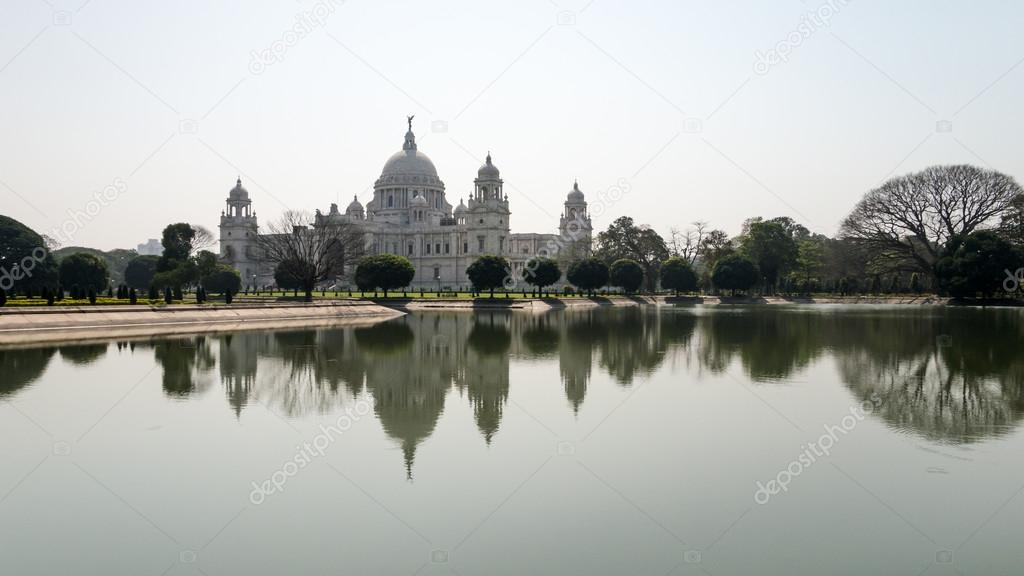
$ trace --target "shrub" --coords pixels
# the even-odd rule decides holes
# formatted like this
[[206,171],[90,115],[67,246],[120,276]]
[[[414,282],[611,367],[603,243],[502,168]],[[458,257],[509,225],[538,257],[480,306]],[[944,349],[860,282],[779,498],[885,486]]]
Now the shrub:
[[355,273],[355,281],[359,290],[364,291],[379,288],[383,290],[386,298],[389,290],[407,287],[415,276],[415,269],[412,264],[407,258],[392,254],[384,254],[362,258],[357,265]]
[[609,280],[610,284],[621,288],[628,294],[634,293],[643,284],[644,276],[643,268],[636,261],[628,259],[621,259],[614,262],[610,268],[609,275]]
[[609,270],[607,265],[601,260],[594,258],[589,258],[575,262],[570,266],[566,276],[568,281],[580,291],[592,294],[598,289],[607,284],[609,277]]
[[233,267],[222,264],[218,264],[215,268],[202,283],[201,286],[204,290],[216,293],[223,294],[229,291],[237,293],[241,286],[241,279],[239,274]]
[[528,283],[536,287],[538,291],[542,293],[545,287],[555,284],[561,278],[562,272],[557,262],[549,258],[537,257],[527,262],[523,272],[523,279]]
[[59,266],[59,274],[62,283],[69,283],[78,285],[84,290],[100,290],[108,286],[109,276],[107,265],[105,261],[90,253],[81,252],[70,255],[62,259]]
[[718,289],[730,290],[734,295],[737,290],[746,291],[758,283],[759,270],[753,262],[744,256],[737,254],[732,254],[723,257],[715,264],[712,274],[712,282]]
[[692,266],[684,259],[677,257],[667,259],[662,265],[660,273],[662,287],[672,290],[678,295],[681,292],[691,292],[697,290],[697,276]]
[[910,289],[913,293],[917,294],[921,294],[923,290],[919,276],[917,273],[913,273],[910,280]]
[[156,269],[159,257],[155,256],[139,256],[128,262],[124,274],[125,282],[128,287],[140,290],[146,289],[152,284]]
[[501,256],[491,255],[482,255],[467,267],[466,274],[476,290],[481,292],[487,290],[493,299],[494,290],[503,286],[505,281],[510,275],[511,267],[507,260]]

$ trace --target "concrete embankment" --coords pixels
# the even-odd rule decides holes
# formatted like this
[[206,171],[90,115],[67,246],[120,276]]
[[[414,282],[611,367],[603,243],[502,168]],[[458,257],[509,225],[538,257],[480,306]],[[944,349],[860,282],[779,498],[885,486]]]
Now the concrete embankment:
[[592,298],[514,298],[506,299],[500,296],[493,298],[462,299],[454,298],[449,299],[419,298],[381,300],[383,305],[403,311],[444,309],[451,310],[491,310],[498,309],[544,311],[555,309],[573,309],[593,307],[613,307],[651,305],[779,305],[812,304],[931,305],[946,305],[951,303],[950,299],[933,296],[911,296],[901,297],[869,296],[816,298],[810,297],[730,297],[708,296],[660,296],[604,296]]
[[539,312],[554,310],[653,305],[701,305],[871,304],[944,305],[952,303],[949,299],[932,296],[815,298],[681,296],[617,296],[586,298],[496,298],[423,298],[367,300],[347,299],[317,302],[312,304],[294,302],[238,303],[231,305],[191,305],[161,306],[141,305],[11,308],[0,308],[0,346],[48,342],[257,330],[287,329],[374,323],[412,311],[437,310],[465,311],[494,310],[512,310]]
[[0,346],[32,343],[217,332],[263,329],[279,329],[374,323],[403,314],[402,312],[373,302],[353,301],[306,303],[282,303],[190,306],[184,305],[166,307],[145,305],[35,308],[0,308]]

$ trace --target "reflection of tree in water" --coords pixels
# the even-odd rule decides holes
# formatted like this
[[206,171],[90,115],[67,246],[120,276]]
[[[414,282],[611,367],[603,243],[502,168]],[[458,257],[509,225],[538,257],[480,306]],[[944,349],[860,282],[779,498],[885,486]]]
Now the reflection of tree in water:
[[637,375],[650,375],[662,364],[671,348],[687,345],[694,332],[695,321],[691,314],[663,311],[657,308],[644,306],[590,311],[601,318],[594,329],[598,334],[597,346],[601,354],[599,363],[621,384],[629,386]]
[[1018,310],[986,310],[955,308],[782,309],[762,308],[717,311],[700,316],[702,340],[699,354],[703,365],[714,371],[724,371],[736,357],[754,382],[788,378],[826,353],[836,358],[840,378],[862,402],[877,394],[882,403],[876,413],[890,425],[919,433],[931,439],[961,442],[1005,432],[1019,422],[1024,407],[1024,359],[1020,359],[1016,344],[1022,340],[1022,318]]
[[0,399],[8,397],[33,382],[41,376],[47,367],[51,358],[55,352],[54,348],[39,348],[8,350],[0,350],[0,375]]
[[561,340],[558,318],[551,314],[542,314],[544,315],[519,317],[526,324],[520,335],[525,350],[532,356],[541,357],[552,355],[559,351]]
[[[992,311],[985,315],[972,310],[946,310],[941,313],[910,318],[877,317],[843,319],[843,332],[835,333],[841,377],[860,399],[868,399],[875,393],[882,399],[878,414],[891,426],[913,431],[933,440],[968,443],[983,437],[1003,435],[1017,425],[1024,410],[1024,366],[1015,344],[1020,341],[1021,321],[1015,311]],[[998,333],[1001,337],[984,337]]]
[[744,309],[727,309],[719,310],[701,317],[702,338],[700,355],[702,364],[713,372],[725,372],[734,358],[738,357],[746,373],[754,381],[785,379],[795,371],[811,364],[822,352],[821,342],[814,335],[814,330],[821,325],[821,315],[764,307]]
[[195,392],[201,391],[208,386],[207,373],[215,367],[216,363],[210,344],[204,336],[153,340],[144,346],[153,348],[155,359],[163,369],[162,386],[168,396],[186,397]]
[[486,443],[490,443],[499,427],[509,389],[509,352],[512,345],[512,337],[508,326],[512,317],[507,314],[478,314],[467,337],[468,352],[466,357],[464,381],[478,428],[483,435]]
[[109,343],[95,343],[91,344],[77,344],[60,346],[58,350],[62,359],[73,365],[80,366],[84,366],[94,362],[105,355],[109,347]]

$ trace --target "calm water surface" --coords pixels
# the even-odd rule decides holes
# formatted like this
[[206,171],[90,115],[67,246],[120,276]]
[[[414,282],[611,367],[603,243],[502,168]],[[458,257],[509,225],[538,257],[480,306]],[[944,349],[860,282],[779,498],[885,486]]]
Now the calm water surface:
[[0,573],[101,575],[456,574],[816,575],[821,574],[1021,574],[1024,568],[1020,531],[1024,515],[1024,355],[1022,310],[817,306],[813,307],[603,309],[546,313],[417,313],[369,327],[250,333],[0,351]]

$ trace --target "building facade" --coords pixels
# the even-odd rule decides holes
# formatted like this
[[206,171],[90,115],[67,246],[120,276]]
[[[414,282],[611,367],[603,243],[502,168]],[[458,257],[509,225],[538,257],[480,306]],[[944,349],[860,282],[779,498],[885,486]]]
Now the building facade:
[[[508,259],[518,276],[529,260],[539,256],[559,260],[564,271],[570,262],[590,254],[592,228],[585,197],[576,182],[565,199],[557,233],[511,233],[510,203],[502,178],[489,153],[473,181],[473,188],[467,199],[453,206],[446,196],[446,188],[431,160],[418,150],[410,116],[402,148],[388,159],[373,188],[373,197],[364,207],[356,197],[342,213],[334,203],[326,214],[318,210],[313,226],[342,222],[355,223],[365,234],[367,254],[396,254],[408,258],[417,270],[411,287],[419,289],[461,289],[470,286],[465,269],[482,254],[500,255]],[[239,180],[229,194],[220,222],[220,254],[222,261],[236,268],[246,285],[273,286],[274,263],[268,261],[258,248],[258,224],[251,198]],[[330,284],[348,287],[348,279],[343,277]]]

